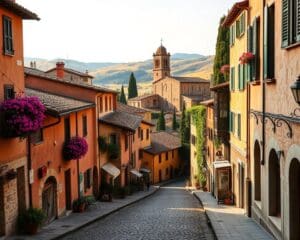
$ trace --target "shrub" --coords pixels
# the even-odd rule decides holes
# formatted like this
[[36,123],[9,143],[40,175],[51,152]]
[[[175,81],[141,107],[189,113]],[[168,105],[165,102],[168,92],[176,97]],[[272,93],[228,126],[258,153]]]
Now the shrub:
[[21,137],[25,137],[36,131],[42,127],[43,120],[45,119],[45,107],[37,97],[19,97],[21,98],[9,99],[4,101],[0,106],[0,112],[3,117],[4,130],[2,133],[3,136],[8,137],[15,137],[19,136]]
[[18,220],[18,226],[20,230],[26,230],[26,228],[27,224],[39,226],[41,226],[46,216],[42,210],[41,209],[33,208],[29,208],[19,215]]
[[107,145],[109,146],[107,148],[108,152],[108,156],[110,160],[118,159],[120,155],[120,149],[118,145],[116,144],[111,143]]
[[66,161],[67,160],[71,160],[78,159],[82,157],[87,153],[88,149],[88,145],[85,139],[80,137],[74,137],[69,140],[70,141],[65,142],[63,149],[63,155]]

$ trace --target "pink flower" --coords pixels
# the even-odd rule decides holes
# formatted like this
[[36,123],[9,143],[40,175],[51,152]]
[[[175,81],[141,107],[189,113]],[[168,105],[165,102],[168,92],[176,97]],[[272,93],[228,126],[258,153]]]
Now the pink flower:
[[85,139],[80,137],[74,137],[72,138],[64,144],[63,151],[63,155],[66,161],[67,160],[71,160],[78,159],[82,157],[87,153],[88,149],[88,145]]

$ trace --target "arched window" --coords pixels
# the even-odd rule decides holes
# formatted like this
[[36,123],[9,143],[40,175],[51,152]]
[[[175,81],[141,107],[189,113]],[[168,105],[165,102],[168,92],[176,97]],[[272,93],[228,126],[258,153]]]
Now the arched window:
[[272,149],[269,156],[269,215],[272,216],[281,217],[281,191],[280,164],[276,151]]
[[160,61],[159,60],[155,60],[155,68],[158,68],[160,63]]
[[260,165],[261,157],[260,146],[258,141],[256,141],[254,147],[254,187],[255,185],[254,199],[257,201],[261,201],[261,163]]

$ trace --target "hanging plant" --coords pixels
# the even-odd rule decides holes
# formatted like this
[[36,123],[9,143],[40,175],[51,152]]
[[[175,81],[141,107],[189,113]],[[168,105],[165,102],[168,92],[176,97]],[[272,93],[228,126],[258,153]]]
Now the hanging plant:
[[239,60],[241,64],[246,64],[250,62],[254,57],[254,54],[250,52],[245,52],[240,56]]
[[99,136],[98,141],[100,151],[103,153],[107,151],[107,149],[108,145],[107,147],[106,137],[102,136]]
[[36,131],[42,127],[43,120],[45,119],[45,107],[37,97],[17,97],[19,98],[5,100],[0,106],[0,112],[2,116],[3,127],[2,132],[2,136],[7,137],[25,137]]
[[71,160],[78,159],[82,157],[87,153],[88,149],[88,145],[85,139],[80,137],[74,137],[69,140],[70,141],[65,142],[63,149],[63,155],[65,160]]

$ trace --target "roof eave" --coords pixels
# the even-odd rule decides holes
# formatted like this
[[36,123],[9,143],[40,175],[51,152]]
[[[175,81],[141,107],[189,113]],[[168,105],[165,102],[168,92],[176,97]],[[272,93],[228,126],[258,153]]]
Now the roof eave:
[[242,11],[247,10],[248,10],[249,6],[249,2],[250,1],[246,0],[241,2],[236,2],[233,6],[228,13],[226,17],[221,25],[223,27],[229,27],[236,19],[240,14]]
[[39,21],[40,19],[37,14],[36,14],[32,12],[20,5],[10,0],[3,0],[0,2],[0,6],[5,8],[13,12],[17,15],[21,17],[25,20],[37,20]]

